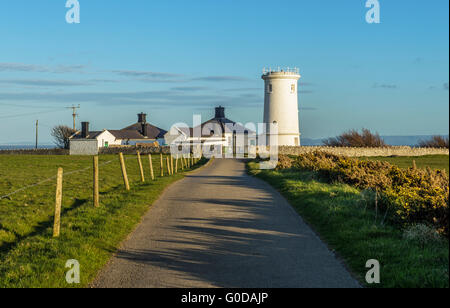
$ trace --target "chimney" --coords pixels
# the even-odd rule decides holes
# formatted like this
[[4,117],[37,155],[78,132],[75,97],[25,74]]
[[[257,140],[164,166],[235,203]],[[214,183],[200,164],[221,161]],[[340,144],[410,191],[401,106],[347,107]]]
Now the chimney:
[[147,136],[146,123],[146,114],[142,112],[139,114],[138,115],[138,123],[142,124],[141,125],[141,129],[140,133],[144,136],[146,137]]
[[225,117],[225,108],[221,106],[215,108],[215,118],[220,119],[226,118]]
[[146,123],[146,114],[141,112],[142,113],[138,114],[138,123]]
[[89,135],[89,122],[82,122],[81,125],[82,125],[82,129],[81,134],[82,138],[87,138]]

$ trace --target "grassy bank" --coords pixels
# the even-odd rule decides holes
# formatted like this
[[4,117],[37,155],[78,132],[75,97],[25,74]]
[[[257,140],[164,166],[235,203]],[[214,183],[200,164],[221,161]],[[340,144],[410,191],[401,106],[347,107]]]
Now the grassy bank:
[[330,248],[336,251],[363,285],[365,285],[366,261],[370,259],[377,259],[381,265],[381,285],[366,285],[370,287],[449,287],[448,279],[449,255],[448,240],[442,239],[431,241],[405,240],[403,231],[383,221],[384,213],[377,213],[372,209],[373,196],[362,193],[358,190],[346,184],[328,184],[317,180],[314,172],[286,169],[277,171],[271,170],[258,170],[257,163],[253,162],[248,165],[250,173],[268,182],[282,193],[289,201],[296,210],[317,232]]
[[[170,177],[159,177],[159,156],[153,156],[154,171],[157,177],[155,181],[150,181],[149,163],[147,157],[143,157],[146,180],[145,184],[141,182],[136,156],[125,156],[132,191],[125,192],[117,155],[103,155],[99,157],[100,171],[100,199],[101,207],[94,209],[92,201],[92,157],[46,156],[0,156],[0,196],[4,195],[54,176],[58,167],[64,167],[63,200],[61,222],[61,236],[56,239],[52,238],[54,207],[55,179],[28,188],[0,201],[0,287],[85,287],[106,263],[119,244],[134,228],[151,205],[168,185],[184,177],[183,172]],[[79,261],[81,269],[81,285],[68,285],[65,281],[65,262],[71,258]]]
[[421,168],[424,169],[428,167],[435,169],[446,170],[447,173],[449,173],[449,155],[425,155],[427,156],[407,157],[364,157],[359,159],[368,160],[385,161],[398,166],[401,168],[409,168],[413,166],[413,161],[415,161],[417,168]]

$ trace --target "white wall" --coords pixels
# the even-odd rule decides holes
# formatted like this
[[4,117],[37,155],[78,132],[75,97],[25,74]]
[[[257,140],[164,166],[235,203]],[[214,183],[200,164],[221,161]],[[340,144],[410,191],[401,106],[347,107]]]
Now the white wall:
[[[300,79],[300,75],[287,72],[273,72],[262,77],[265,81],[265,86],[264,123],[271,124],[275,122],[278,124],[278,141],[279,145],[285,145],[294,146],[300,144],[299,122],[298,113],[298,80]],[[294,91],[291,91],[291,85],[295,85]],[[272,89],[270,92],[270,84]]]
[[98,140],[98,148],[105,147],[106,143],[108,143],[108,146],[115,145],[119,145],[121,144],[121,140],[116,139],[109,131],[105,130],[100,134],[100,135],[95,138]]

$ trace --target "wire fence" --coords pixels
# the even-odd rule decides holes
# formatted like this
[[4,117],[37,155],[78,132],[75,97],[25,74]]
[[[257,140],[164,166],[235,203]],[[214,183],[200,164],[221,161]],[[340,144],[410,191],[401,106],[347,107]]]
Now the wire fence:
[[[8,219],[11,221],[11,213],[14,217],[14,209],[8,214],[8,205],[23,206],[31,201],[32,204],[49,205],[51,202],[52,187],[48,187],[38,190],[32,190],[32,188],[50,183],[53,185],[56,181],[56,187],[54,217],[54,237],[59,236],[60,215],[63,204],[62,199],[63,191],[62,186],[71,186],[64,189],[65,199],[76,200],[79,198],[84,198],[88,195],[88,191],[92,189],[93,202],[95,207],[99,207],[99,170],[105,170],[105,172],[101,171],[103,180],[109,183],[103,187],[109,187],[109,192],[112,187],[115,193],[122,193],[122,191],[116,189],[120,183],[119,176],[123,179],[126,191],[130,190],[127,171],[127,162],[131,172],[132,182],[137,181],[140,174],[140,182],[146,182],[144,176],[144,168],[147,174],[150,168],[151,174],[151,181],[155,181],[159,178],[172,176],[181,171],[194,169],[203,156],[195,158],[193,155],[174,156],[170,155],[148,155],[149,163],[144,165],[139,151],[136,155],[132,155],[125,157],[120,152],[118,162],[121,165],[116,168],[112,166],[105,169],[101,168],[118,161],[115,159],[111,159],[104,162],[98,163],[98,156],[93,156],[93,164],[86,167],[63,173],[63,168],[59,168],[57,174],[51,176],[32,184],[24,186],[0,196],[0,201],[7,199],[6,208],[4,207],[0,214],[5,215],[9,215]],[[31,216],[34,209],[28,209],[32,213],[20,212],[15,212],[21,214],[21,223],[28,223],[33,224],[33,221],[28,222],[26,218]],[[88,179],[84,176],[71,177],[74,175],[82,174],[91,170],[94,176]],[[24,191],[31,191],[28,193],[13,200],[11,197]],[[52,210],[46,206],[44,211],[50,219]],[[129,165],[130,160],[134,160],[135,163]],[[55,170],[58,163],[55,161]],[[67,200],[66,206],[67,208],[69,200]],[[78,162],[69,161],[73,164]],[[120,169],[123,173],[119,175]],[[90,181],[92,185],[87,185]],[[102,196],[106,196],[103,191]],[[87,162],[84,158],[83,163]],[[0,217],[1,224],[2,217]]]
[[[9,198],[14,195],[18,193],[46,183],[56,179],[57,175],[55,175],[50,177],[36,183],[29,185],[25,186],[7,194],[2,196],[0,196],[0,200]],[[66,176],[75,174],[87,171],[92,169],[92,167],[87,167],[85,168],[65,173]],[[103,163],[98,167],[103,166],[111,163],[114,160],[110,160],[110,161]]]

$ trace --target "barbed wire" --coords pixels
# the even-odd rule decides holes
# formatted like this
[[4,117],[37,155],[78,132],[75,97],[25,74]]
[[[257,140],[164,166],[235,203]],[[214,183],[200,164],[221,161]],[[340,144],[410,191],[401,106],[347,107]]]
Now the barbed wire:
[[[41,185],[50,181],[54,179],[56,179],[56,175],[55,175],[31,185],[25,186],[12,192],[2,196],[0,196],[0,200],[4,199],[9,198],[13,195],[31,188]],[[66,176],[87,171],[88,170],[92,169],[91,165],[90,167],[85,168],[65,173],[63,174]],[[115,160],[109,160],[109,161],[99,164],[99,167],[107,165],[114,161]],[[129,157],[125,157],[125,160],[136,159],[136,156],[131,156]]]
[[[50,181],[54,179],[56,179],[56,175],[55,175],[31,185],[25,186],[12,192],[2,196],[0,196],[0,200],[4,199],[9,198],[13,195],[31,188],[41,185]],[[86,171],[92,169],[92,167],[87,167],[85,168],[68,172],[64,174],[66,176],[78,173],[81,173]],[[111,160],[106,162],[99,164],[99,167],[109,164],[115,160]]]

